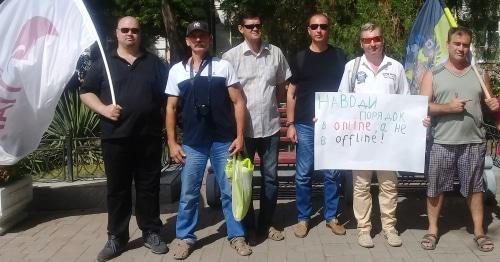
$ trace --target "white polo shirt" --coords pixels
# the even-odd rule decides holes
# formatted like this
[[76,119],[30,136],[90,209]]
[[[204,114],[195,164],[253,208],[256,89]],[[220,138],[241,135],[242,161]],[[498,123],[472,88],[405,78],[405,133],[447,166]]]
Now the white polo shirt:
[[[398,94],[410,95],[410,91],[403,66],[397,61],[385,55],[377,73],[373,72],[364,54],[361,58],[358,71],[356,77],[354,89],[354,93]],[[346,64],[345,69],[339,88],[338,92],[343,92],[348,93],[350,89],[351,79],[353,69],[355,62],[355,58]]]
[[[234,113],[234,107],[229,94],[228,88],[234,87],[239,88],[237,76],[229,62],[213,56],[210,82],[208,75],[210,66],[208,65],[203,68],[199,76],[191,81],[191,65],[185,61],[175,64],[170,70],[165,91],[168,95],[180,97],[182,102],[183,144],[193,146],[206,145],[214,141],[225,142],[233,141],[236,136],[236,125]],[[208,105],[209,111],[207,115],[201,116],[198,112],[197,106],[201,104]],[[193,69],[193,74],[197,73]]]

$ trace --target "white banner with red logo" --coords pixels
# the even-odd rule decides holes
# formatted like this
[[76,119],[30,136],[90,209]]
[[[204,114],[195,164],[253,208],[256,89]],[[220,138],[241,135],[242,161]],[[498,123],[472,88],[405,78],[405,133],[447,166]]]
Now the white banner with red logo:
[[82,0],[5,0],[0,6],[0,48],[0,165],[11,165],[37,148],[43,134],[51,123],[57,104],[66,84],[74,72],[80,54],[99,38]]

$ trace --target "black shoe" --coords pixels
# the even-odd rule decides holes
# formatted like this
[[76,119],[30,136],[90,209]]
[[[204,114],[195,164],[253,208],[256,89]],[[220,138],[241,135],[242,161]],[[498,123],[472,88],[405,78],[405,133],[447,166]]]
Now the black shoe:
[[143,233],[144,246],[150,249],[152,253],[159,254],[164,254],[168,252],[168,248],[165,242],[162,238],[160,234],[158,232],[154,232],[150,231],[151,232],[147,232]]
[[97,260],[101,262],[110,260],[118,256],[126,250],[126,246],[128,241],[128,239],[121,239],[117,237],[112,235],[113,236],[109,236],[109,238],[104,247],[99,253],[97,257]]

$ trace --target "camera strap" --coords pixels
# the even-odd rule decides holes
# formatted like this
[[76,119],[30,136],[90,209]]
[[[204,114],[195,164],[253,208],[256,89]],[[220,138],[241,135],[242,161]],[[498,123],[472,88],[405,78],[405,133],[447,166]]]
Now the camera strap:
[[197,73],[195,75],[194,72],[194,61],[195,60],[191,59],[190,68],[190,79],[191,87],[193,88],[195,104],[196,105],[198,104],[197,89],[194,85],[195,79],[200,76],[205,67],[208,65],[208,74],[207,72],[208,80],[208,103],[206,104],[210,105],[210,91],[211,87],[212,69],[212,58],[211,56],[207,56],[202,62]]
[[203,60],[197,73],[196,74],[195,76],[194,71],[194,61],[195,60],[191,59],[190,68],[190,74],[191,84],[194,85],[194,79],[200,76],[201,73],[207,65],[209,66],[208,71],[208,76],[209,82],[210,82],[212,74],[212,58],[213,57],[209,56]]

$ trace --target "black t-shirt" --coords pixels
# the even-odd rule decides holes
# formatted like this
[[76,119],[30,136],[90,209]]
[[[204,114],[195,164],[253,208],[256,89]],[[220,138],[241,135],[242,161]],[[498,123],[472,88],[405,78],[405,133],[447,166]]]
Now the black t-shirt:
[[308,48],[297,53],[291,65],[292,76],[289,81],[296,86],[296,96],[295,117],[294,121],[297,123],[309,124],[313,124],[314,110],[315,92],[337,92],[344,72],[344,68],[347,61],[347,58],[342,49],[329,45],[327,50],[320,53],[314,52]]
[[[118,121],[113,121],[101,116],[101,138],[105,139],[112,138],[122,138],[136,136],[160,136],[162,130],[164,119],[164,113],[166,97],[164,93],[164,89],[168,75],[168,65],[151,53],[145,52],[131,64],[119,56],[115,49],[107,58],[115,93],[116,103],[123,108],[120,117]],[[112,102],[110,89],[103,61],[99,59],[88,72],[79,93],[86,93],[91,92],[97,95],[105,105],[111,104]]]

